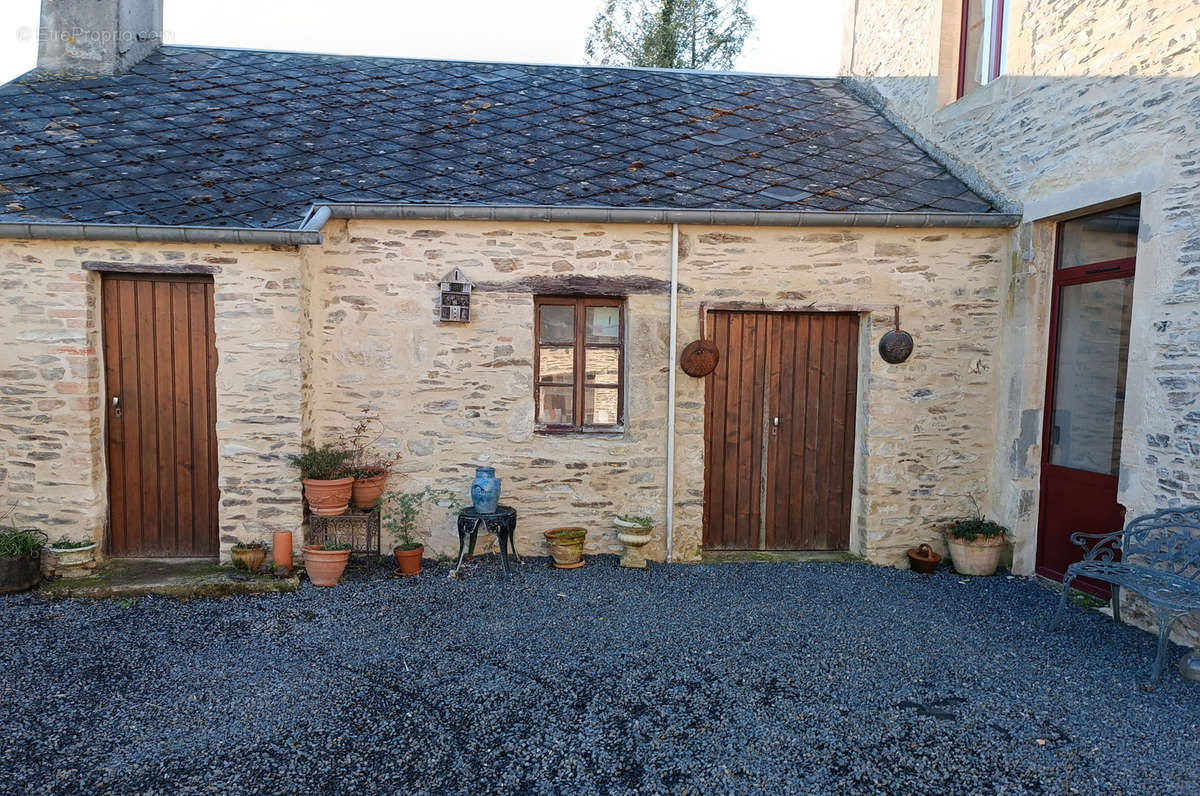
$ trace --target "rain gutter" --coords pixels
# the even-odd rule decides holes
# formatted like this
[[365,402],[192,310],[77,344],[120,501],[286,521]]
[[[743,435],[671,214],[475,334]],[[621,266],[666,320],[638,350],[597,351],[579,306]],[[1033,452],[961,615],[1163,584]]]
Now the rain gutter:
[[992,229],[1017,227],[1021,221],[1020,214],[996,213],[887,213],[869,212],[717,210],[527,205],[475,205],[409,204],[369,202],[317,202],[297,228],[268,228],[77,223],[73,222],[0,222],[0,238],[24,238],[57,240],[259,244],[264,245],[316,245],[323,242],[321,228],[331,219],[367,219],[520,222],[679,224],[701,226],[737,225],[750,226],[799,227],[987,228]]

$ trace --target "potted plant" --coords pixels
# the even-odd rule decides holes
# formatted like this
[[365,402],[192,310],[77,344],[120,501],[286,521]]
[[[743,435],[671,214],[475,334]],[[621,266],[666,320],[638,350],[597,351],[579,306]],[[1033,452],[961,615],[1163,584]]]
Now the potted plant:
[[338,584],[346,568],[351,550],[351,545],[344,543],[329,543],[324,545],[314,546],[307,546],[303,548],[305,571],[313,585],[319,587],[332,587]]
[[414,536],[417,520],[421,505],[426,502],[444,502],[452,508],[457,508],[458,502],[451,490],[427,487],[419,491],[404,493],[394,491],[388,493],[381,503],[383,507],[383,525],[397,541],[393,551],[398,567],[395,573],[402,576],[421,575],[424,547]]
[[581,527],[562,527],[545,531],[544,535],[549,545],[554,562],[554,567],[562,569],[572,569],[584,566],[585,562],[582,558],[583,549],[587,531]]
[[348,462],[349,452],[331,444],[316,446],[305,443],[301,454],[290,456],[292,463],[300,469],[305,497],[312,512],[321,516],[335,516],[344,513],[349,505],[354,481]]
[[614,518],[614,524],[618,529],[618,539],[625,548],[619,562],[622,567],[648,569],[648,561],[640,549],[651,540],[654,523],[650,517],[641,516],[620,515]]
[[[46,540],[45,534],[35,529],[19,529],[14,522],[8,529],[0,529],[0,595],[28,590],[39,584],[41,576],[40,569],[41,550]],[[10,518],[16,507],[11,507],[5,517]]]
[[955,569],[960,575],[989,576],[995,573],[1007,539],[1007,528],[980,516],[956,520],[946,532],[946,539]]
[[375,447],[383,433],[384,427],[378,416],[365,409],[349,434],[343,436],[341,444],[348,452],[348,460],[353,478],[352,501],[356,509],[371,510],[378,505],[385,490],[390,471],[399,459],[399,452],[382,452]]
[[232,563],[236,569],[251,573],[257,573],[265,560],[266,546],[263,542],[236,543],[231,550]]
[[78,540],[69,540],[65,536],[50,544],[47,549],[54,557],[53,571],[56,576],[67,578],[85,577],[91,573],[95,565],[95,551],[98,543],[90,539]]

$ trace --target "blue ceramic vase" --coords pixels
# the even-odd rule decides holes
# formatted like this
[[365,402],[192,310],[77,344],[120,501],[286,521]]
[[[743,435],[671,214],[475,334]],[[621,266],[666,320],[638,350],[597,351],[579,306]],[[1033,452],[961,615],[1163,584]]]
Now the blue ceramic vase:
[[498,507],[501,488],[501,480],[495,477],[495,467],[477,467],[476,476],[471,486],[470,492],[475,510],[481,513],[495,513]]

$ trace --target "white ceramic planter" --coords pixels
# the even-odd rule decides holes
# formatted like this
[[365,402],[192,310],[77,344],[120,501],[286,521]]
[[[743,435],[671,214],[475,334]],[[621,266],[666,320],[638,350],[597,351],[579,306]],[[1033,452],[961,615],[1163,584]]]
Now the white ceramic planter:
[[84,547],[62,549],[51,546],[47,548],[55,557],[54,574],[64,578],[74,578],[85,577],[91,574],[94,568],[95,550],[98,544],[94,542],[88,546]]
[[648,561],[640,549],[652,539],[653,526],[648,527],[614,518],[614,524],[618,529],[617,539],[622,543],[624,550],[619,562],[622,567],[644,569],[648,569]]
[[978,537],[973,541],[967,541],[947,535],[946,540],[952,559],[955,570],[960,574],[974,576],[994,576],[1006,543],[1006,534],[992,537]]

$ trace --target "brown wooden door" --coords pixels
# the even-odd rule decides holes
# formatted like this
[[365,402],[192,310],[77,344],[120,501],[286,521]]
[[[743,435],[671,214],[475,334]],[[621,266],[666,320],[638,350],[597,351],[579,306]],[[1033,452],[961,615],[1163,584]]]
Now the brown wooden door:
[[704,547],[711,550],[841,550],[848,549],[857,381],[858,316],[853,314],[713,311],[709,316],[710,335],[722,355],[718,367],[706,380],[706,442]]
[[109,553],[114,556],[217,556],[217,471],[215,425],[215,351],[213,289],[211,277],[105,273],[102,282],[102,301],[107,413],[107,436],[110,508]]

